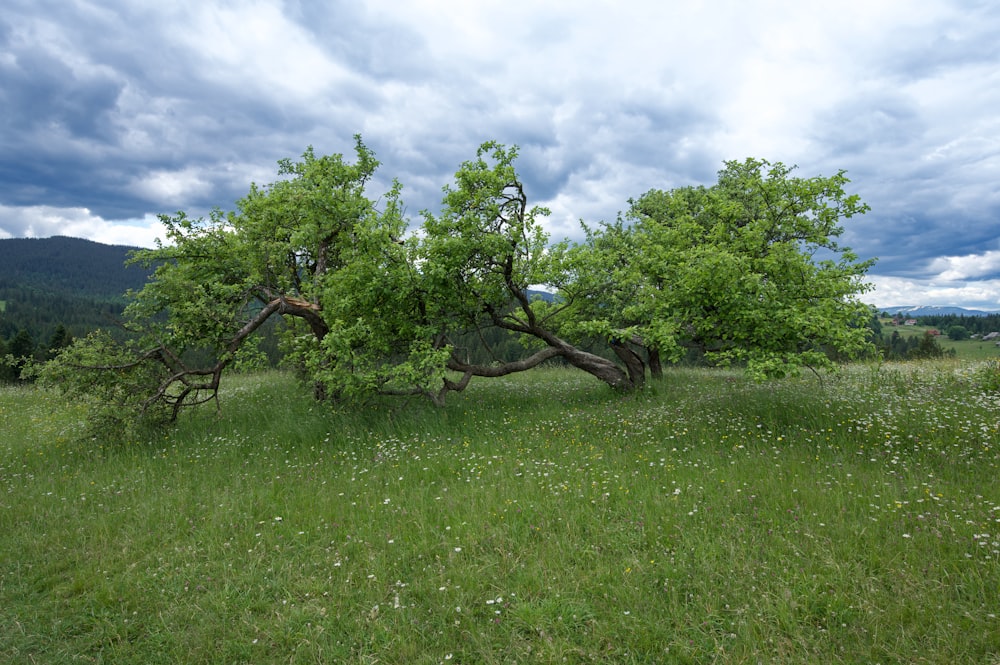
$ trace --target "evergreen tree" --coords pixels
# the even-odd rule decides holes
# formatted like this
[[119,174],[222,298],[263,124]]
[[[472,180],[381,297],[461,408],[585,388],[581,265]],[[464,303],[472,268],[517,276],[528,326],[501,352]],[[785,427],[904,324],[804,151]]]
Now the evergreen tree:
[[73,337],[63,324],[59,323],[49,340],[46,355],[46,359],[51,359],[55,357],[61,349],[69,346],[73,342]]
[[15,377],[13,365],[7,362],[9,352],[8,345],[4,338],[0,335],[0,383],[12,382],[17,377]]
[[36,344],[30,333],[25,329],[21,329],[9,343],[8,352],[13,358],[13,379],[20,379],[21,371],[27,362],[35,357],[36,349]]

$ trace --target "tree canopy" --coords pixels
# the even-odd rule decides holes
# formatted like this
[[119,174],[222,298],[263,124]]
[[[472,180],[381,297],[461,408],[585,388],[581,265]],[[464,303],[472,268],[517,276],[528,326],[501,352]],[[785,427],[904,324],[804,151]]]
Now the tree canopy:
[[[846,176],[799,178],[790,167],[753,159],[725,164],[715,185],[646,192],[617,221],[584,228],[584,241],[552,243],[542,224],[549,211],[532,205],[515,167],[518,149],[489,141],[457,169],[453,183],[445,187],[440,212],[423,212],[418,223],[405,219],[399,183],[376,196],[369,192],[379,163],[358,136],[353,160],[306,151],[299,161],[281,160],[275,183],[252,187],[230,212],[215,210],[206,218],[192,219],[183,212],[162,216],[167,242],[135,254],[133,261],[155,271],[142,289],[131,294],[124,321],[133,336],[122,343],[103,333],[75,340],[42,374],[67,390],[113,406],[109,413],[139,413],[172,419],[185,407],[216,398],[223,372],[253,356],[252,336],[272,317],[283,317],[283,355],[323,400],[354,400],[377,394],[421,395],[441,404],[449,391],[462,390],[473,377],[495,377],[526,370],[557,358],[624,392],[639,387],[666,362],[694,354],[711,363],[738,363],[760,378],[831,366],[834,358],[862,351],[870,309],[856,298],[867,288],[862,277],[871,264],[837,244],[843,220],[868,210],[858,197],[845,192]],[[518,356],[482,354],[498,339],[497,332],[520,339]],[[554,291],[551,298],[534,297],[533,287]]]
[[831,177],[797,178],[787,166],[749,158],[743,162],[727,162],[715,186],[651,191],[632,201],[625,219],[588,232],[587,243],[574,249],[578,263],[574,281],[564,288],[579,300],[578,324],[607,337],[675,360],[692,351],[713,363],[743,363],[757,378],[780,376],[804,366],[828,367],[833,353],[855,354],[867,345],[863,325],[871,316],[871,309],[855,297],[867,289],[862,277],[874,261],[863,261],[836,241],[843,231],[840,221],[868,211],[866,204],[843,190],[848,181],[843,172]]

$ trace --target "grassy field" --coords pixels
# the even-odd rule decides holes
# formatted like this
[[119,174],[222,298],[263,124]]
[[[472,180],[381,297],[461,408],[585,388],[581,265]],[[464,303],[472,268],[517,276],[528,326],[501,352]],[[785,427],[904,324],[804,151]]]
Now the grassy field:
[[839,375],[755,385],[727,371],[678,370],[640,395],[617,396],[585,375],[558,369],[474,385],[440,410],[401,401],[338,413],[313,404],[291,379],[278,373],[238,379],[225,393],[220,415],[207,411],[184,420],[176,430],[115,447],[81,439],[80,412],[30,388],[0,388],[0,663],[1000,663],[1000,400],[978,392],[967,365],[953,362],[851,368]]
[[[994,341],[985,341],[973,339],[963,340],[952,340],[942,333],[937,339],[940,346],[946,350],[954,349],[957,358],[962,360],[977,361],[1000,358],[1000,349]],[[882,319],[882,333],[889,334],[897,330],[902,336],[921,336],[936,327],[917,325],[909,326],[892,326],[889,319]]]

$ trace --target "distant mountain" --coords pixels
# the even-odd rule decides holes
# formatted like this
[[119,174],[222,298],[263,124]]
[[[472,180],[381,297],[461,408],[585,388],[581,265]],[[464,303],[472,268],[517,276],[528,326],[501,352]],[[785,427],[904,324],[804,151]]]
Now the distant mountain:
[[112,327],[125,305],[124,294],[128,289],[141,289],[148,277],[148,271],[140,267],[123,265],[135,247],[114,246],[81,239],[58,236],[38,239],[32,238],[0,239],[0,338],[9,338],[22,329],[27,330],[37,343],[44,343],[61,323],[76,337],[98,328]]
[[915,318],[927,316],[945,316],[949,315],[970,317],[975,316],[987,316],[999,313],[995,311],[987,311],[957,307],[945,306],[896,306],[890,307],[879,308],[879,311],[892,315],[903,315],[911,318]]

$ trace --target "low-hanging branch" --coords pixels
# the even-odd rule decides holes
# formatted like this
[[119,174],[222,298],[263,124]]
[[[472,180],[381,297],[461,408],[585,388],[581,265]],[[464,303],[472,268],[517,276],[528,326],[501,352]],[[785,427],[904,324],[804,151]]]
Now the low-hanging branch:
[[[126,371],[136,369],[148,363],[155,363],[164,367],[164,374],[147,398],[141,402],[140,412],[145,413],[160,403],[169,408],[171,421],[176,420],[182,408],[195,406],[217,399],[223,372],[229,366],[244,343],[273,315],[293,316],[305,319],[319,340],[329,329],[319,314],[319,305],[297,298],[283,295],[274,298],[250,318],[227,342],[215,362],[208,366],[190,367],[167,343],[160,341],[154,346],[141,352],[132,360],[123,363],[87,364],[69,362],[67,366],[82,370],[99,371]],[[199,382],[198,377],[209,377]]]

